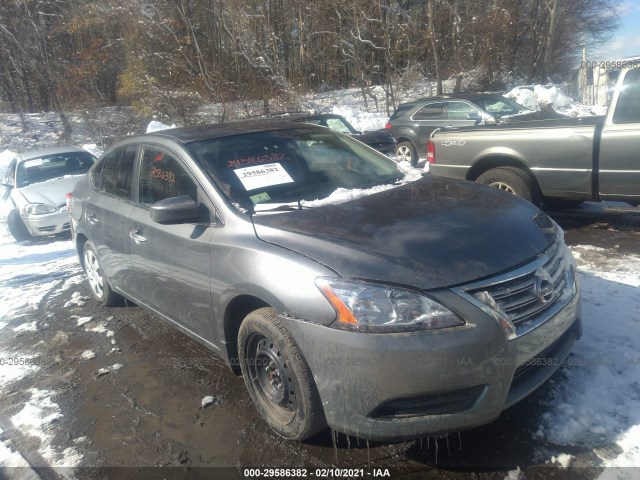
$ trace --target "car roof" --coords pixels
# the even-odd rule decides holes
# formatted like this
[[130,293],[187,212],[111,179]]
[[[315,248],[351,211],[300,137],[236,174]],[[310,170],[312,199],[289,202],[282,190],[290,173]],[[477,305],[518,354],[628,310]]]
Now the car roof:
[[412,105],[429,101],[436,101],[459,100],[468,100],[472,101],[483,98],[494,97],[499,97],[503,95],[499,93],[486,93],[458,93],[443,95],[426,97],[406,102],[400,105]]
[[54,147],[50,147],[22,152],[17,155],[21,160],[26,160],[33,159],[49,155],[53,155],[63,153],[78,152],[82,152],[89,153],[82,149],[74,146],[56,146]]
[[[167,129],[128,138],[127,140],[143,141],[147,138],[156,137],[160,137],[176,141],[185,144],[201,141],[243,134],[271,131],[297,129],[301,128],[300,123],[293,123],[290,119],[289,121],[271,118],[264,118],[217,124]],[[311,125],[308,125],[308,128],[324,128]],[[306,124],[303,128],[307,128]]]

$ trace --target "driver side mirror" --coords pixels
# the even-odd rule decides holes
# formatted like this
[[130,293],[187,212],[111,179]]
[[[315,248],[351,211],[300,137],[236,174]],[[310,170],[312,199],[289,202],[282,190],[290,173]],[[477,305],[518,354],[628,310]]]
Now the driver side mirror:
[[154,203],[150,207],[150,213],[151,219],[160,224],[171,223],[184,223],[199,218],[198,204],[188,195],[167,198]]

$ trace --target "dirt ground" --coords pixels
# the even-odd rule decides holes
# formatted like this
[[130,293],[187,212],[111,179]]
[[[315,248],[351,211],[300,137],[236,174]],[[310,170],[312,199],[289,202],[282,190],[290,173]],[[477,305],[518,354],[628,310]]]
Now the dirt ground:
[[[89,298],[83,306],[65,307],[69,295],[51,290],[27,320],[51,325],[36,332],[5,333],[0,342],[15,349],[36,352],[41,366],[36,375],[28,375],[0,394],[0,428],[4,431],[1,438],[8,439],[41,478],[75,477],[92,479],[113,478],[258,478],[246,468],[265,467],[306,469],[308,478],[321,476],[325,469],[334,467],[359,469],[366,478],[389,469],[392,478],[456,479],[461,478],[502,479],[519,466],[524,478],[596,478],[601,470],[588,467],[595,454],[589,449],[558,447],[532,435],[543,412],[542,401],[548,396],[548,385],[504,413],[498,420],[487,426],[443,437],[393,444],[371,444],[339,434],[334,448],[331,431],[325,431],[304,444],[283,440],[266,427],[254,409],[241,378],[236,376],[210,351],[135,305],[105,309]],[[565,230],[567,243],[619,249],[620,253],[640,253],[640,215],[629,211],[549,211]],[[28,400],[30,387],[54,391],[63,416],[58,418],[52,443],[63,451],[68,445],[79,449],[84,457],[78,469],[51,468],[38,452],[39,439],[12,428],[10,419]],[[567,472],[544,462],[560,451],[574,455],[574,468]],[[82,296],[91,297],[85,281],[76,287]],[[212,404],[203,409],[200,402],[206,395],[215,397]],[[96,358],[83,360],[81,353],[92,349]],[[17,469],[3,475],[27,475],[30,471]],[[85,326],[78,326],[78,317],[93,317]],[[551,381],[562,382],[562,367]],[[86,325],[104,326],[87,332]]]

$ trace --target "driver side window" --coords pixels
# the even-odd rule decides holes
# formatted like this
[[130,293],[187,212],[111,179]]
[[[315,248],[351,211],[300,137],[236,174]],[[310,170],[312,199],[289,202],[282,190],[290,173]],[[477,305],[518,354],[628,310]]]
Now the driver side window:
[[172,197],[187,195],[197,201],[197,188],[196,184],[181,163],[170,153],[163,149],[155,147],[144,147],[142,160],[140,169],[139,202],[145,205],[150,205],[161,200]]

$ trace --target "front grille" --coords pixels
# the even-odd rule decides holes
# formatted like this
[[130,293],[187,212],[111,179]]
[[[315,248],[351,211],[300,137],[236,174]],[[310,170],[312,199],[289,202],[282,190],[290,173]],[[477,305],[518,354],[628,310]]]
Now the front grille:
[[539,324],[540,317],[550,316],[567,303],[575,292],[575,274],[572,264],[572,257],[559,234],[557,240],[534,261],[522,268],[494,279],[468,286],[463,291],[473,298],[474,303],[480,303],[483,307],[491,309],[493,314],[508,320],[518,335],[527,332],[531,323]]

